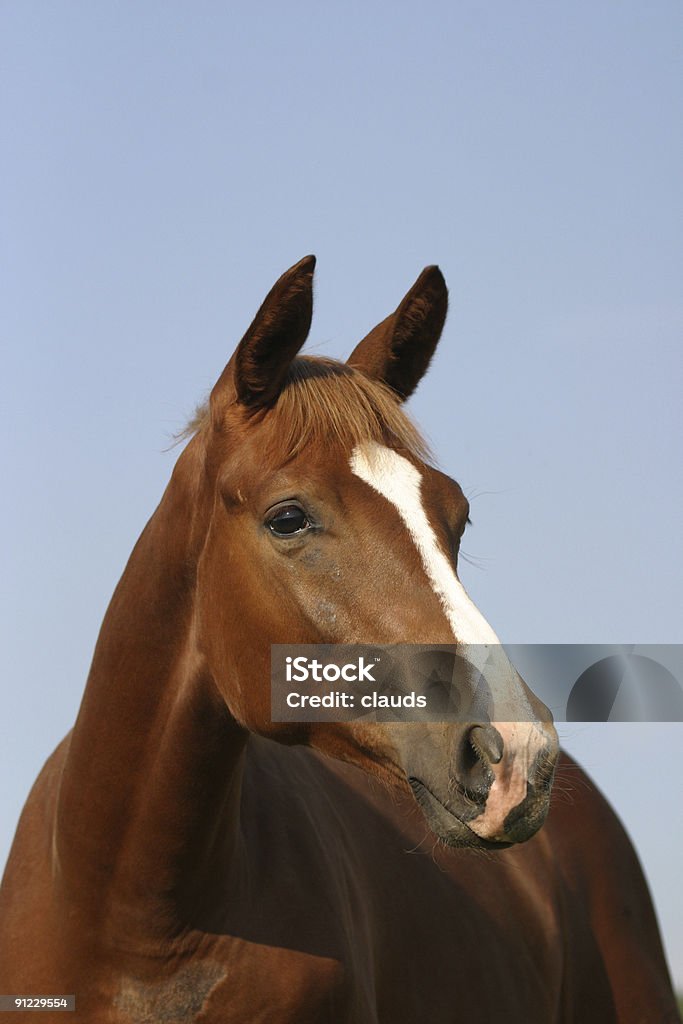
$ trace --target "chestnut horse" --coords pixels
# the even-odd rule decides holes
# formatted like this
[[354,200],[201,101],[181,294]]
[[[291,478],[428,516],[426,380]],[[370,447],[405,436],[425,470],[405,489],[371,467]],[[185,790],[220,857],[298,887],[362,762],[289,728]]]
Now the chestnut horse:
[[[427,268],[396,310],[359,344],[346,364],[297,356],[311,325],[314,258],[307,257],[283,275],[272,289],[210,395],[158,508],[138,541],[105,616],[76,726],[48,760],[26,803],[7,867],[0,899],[0,992],[76,996],[75,1020],[100,1024],[210,1022],[233,1024],[398,1024],[470,1022],[660,1022],[678,1019],[649,896],[634,853],[614,815],[575,765],[570,772],[572,799],[554,801],[544,828],[559,745],[549,714],[504,660],[495,634],[466,595],[455,570],[469,506],[457,484],[428,464],[423,443],[400,407],[427,369],[446,318],[447,290],[437,267]],[[495,649],[506,678],[507,712],[500,722],[277,724],[270,721],[270,645],[282,643],[458,643],[467,656]]]

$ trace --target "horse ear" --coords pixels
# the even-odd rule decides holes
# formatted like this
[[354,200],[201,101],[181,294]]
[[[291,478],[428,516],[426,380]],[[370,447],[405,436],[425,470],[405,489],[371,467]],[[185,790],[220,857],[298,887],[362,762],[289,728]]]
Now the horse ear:
[[225,399],[226,391],[239,403],[253,410],[267,406],[277,398],[291,363],[308,336],[311,324],[313,299],[312,287],[316,256],[309,255],[300,260],[280,277],[266,297],[211,394],[212,406]]
[[409,397],[427,370],[444,326],[448,305],[448,291],[442,274],[437,266],[429,266],[424,270],[395,311],[371,331],[356,347],[348,360],[348,364],[370,376],[387,384],[403,399]]

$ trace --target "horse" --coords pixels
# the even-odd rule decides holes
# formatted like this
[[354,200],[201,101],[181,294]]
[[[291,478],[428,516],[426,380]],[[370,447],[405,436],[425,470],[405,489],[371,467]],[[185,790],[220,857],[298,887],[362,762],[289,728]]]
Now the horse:
[[[652,905],[635,855],[614,813],[576,765],[560,752],[550,714],[505,659],[497,636],[465,592],[457,574],[458,548],[469,514],[462,488],[431,464],[423,440],[402,407],[428,368],[446,319],[448,290],[437,266],[426,268],[394,312],[363,338],[346,363],[299,354],[311,326],[314,257],[305,257],[273,286],[196,418],[163,497],[133,551],[106,613],[75,726],[45,763],[23,811],[0,890],[0,992],[75,996],[75,1020],[100,1024],[222,1022],[229,1024],[396,1024],[510,1021],[527,1024],[670,1021],[678,1019]],[[275,643],[454,643],[463,653],[495,650],[506,677],[506,718],[450,722],[273,722],[270,709],[270,650]]]

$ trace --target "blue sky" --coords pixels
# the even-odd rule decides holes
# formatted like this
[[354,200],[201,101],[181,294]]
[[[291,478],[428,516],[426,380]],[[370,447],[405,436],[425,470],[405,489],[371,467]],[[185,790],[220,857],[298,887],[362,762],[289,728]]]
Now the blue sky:
[[[451,313],[433,370],[410,405],[440,460],[472,499],[473,526],[465,538],[464,583],[501,636],[510,642],[681,643],[682,482],[681,477],[681,96],[683,11],[679,4],[490,2],[322,4],[24,2],[2,9],[3,237],[3,536],[2,641],[5,658],[0,784],[0,859],[4,857],[24,796],[43,759],[73,722],[102,614],[133,543],[161,494],[174,458],[167,442],[213,382],[276,275],[308,251],[319,255],[313,349],[340,357],[397,303],[424,265],[439,262],[451,288]],[[683,834],[680,811],[683,752],[681,726],[563,726],[563,734],[609,795],[633,834],[654,890],[673,969],[683,988],[683,904],[677,870]]]

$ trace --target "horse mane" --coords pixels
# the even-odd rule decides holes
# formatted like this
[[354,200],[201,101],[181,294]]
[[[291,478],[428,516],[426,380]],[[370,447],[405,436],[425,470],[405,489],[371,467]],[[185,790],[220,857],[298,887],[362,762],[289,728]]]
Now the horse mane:
[[[405,450],[423,460],[430,458],[429,446],[415,425],[403,410],[398,396],[386,385],[369,377],[345,363],[323,357],[302,356],[293,360],[279,396],[267,413],[272,419],[278,446],[290,459],[311,443],[324,446],[341,445],[350,449],[366,441],[374,441]],[[209,417],[208,402],[200,406],[179,437],[188,438],[207,424]]]

